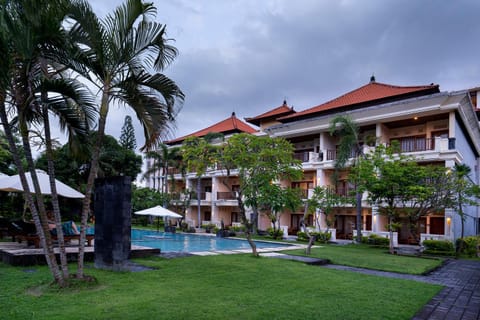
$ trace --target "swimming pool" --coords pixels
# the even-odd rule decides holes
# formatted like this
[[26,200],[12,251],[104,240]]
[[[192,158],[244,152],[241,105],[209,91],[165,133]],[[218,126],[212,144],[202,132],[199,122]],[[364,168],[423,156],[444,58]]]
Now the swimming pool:
[[[131,238],[131,243],[134,245],[161,249],[161,252],[189,252],[212,251],[252,249],[246,240],[223,238],[212,236],[178,233],[167,233],[144,230],[132,229]],[[257,248],[277,248],[290,246],[290,244],[273,243],[269,242],[255,241]]]

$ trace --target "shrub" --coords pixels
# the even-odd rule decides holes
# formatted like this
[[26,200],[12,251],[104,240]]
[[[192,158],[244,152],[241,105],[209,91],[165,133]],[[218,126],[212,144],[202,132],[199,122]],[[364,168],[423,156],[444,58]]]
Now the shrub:
[[307,242],[309,241],[309,237],[307,236],[305,232],[303,232],[299,231],[298,233],[297,231],[297,241]]
[[455,253],[455,249],[453,244],[451,241],[443,240],[426,240],[422,242],[425,248],[423,252],[428,254],[447,255],[452,255]]
[[188,224],[186,222],[182,222],[180,225],[180,229],[184,232],[188,232]]
[[473,257],[477,255],[477,247],[480,246],[480,236],[468,236],[470,237],[460,238],[456,240],[456,252],[460,254],[465,254],[470,257]]
[[331,238],[331,232],[312,232],[311,235],[315,236],[316,240],[317,241],[321,243],[327,243]]
[[245,227],[243,225],[241,226],[234,226],[230,227],[230,231],[231,230],[234,232],[243,232],[245,231]]
[[363,243],[375,246],[388,247],[389,245],[389,239],[384,237],[379,236],[375,234],[370,234],[368,237],[364,236],[362,236],[362,243]]
[[274,230],[274,228],[269,227],[267,230],[268,235],[274,239],[281,238],[283,235],[283,230],[279,229]]

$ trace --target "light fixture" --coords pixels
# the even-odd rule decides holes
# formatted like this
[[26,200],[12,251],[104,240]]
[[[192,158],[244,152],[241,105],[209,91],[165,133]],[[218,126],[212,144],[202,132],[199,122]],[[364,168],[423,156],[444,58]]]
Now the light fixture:
[[418,117],[414,117],[414,120],[418,120]]
[[447,225],[450,226],[451,224],[451,217],[447,217]]

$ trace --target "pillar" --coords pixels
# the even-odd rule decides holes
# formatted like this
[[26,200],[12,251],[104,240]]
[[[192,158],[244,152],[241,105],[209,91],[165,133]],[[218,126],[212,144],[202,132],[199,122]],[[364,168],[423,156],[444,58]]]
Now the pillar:
[[122,271],[130,255],[131,243],[131,178],[122,176],[102,179],[96,179],[95,184],[94,213],[95,215],[95,239],[94,243],[95,257],[95,267],[117,271]]

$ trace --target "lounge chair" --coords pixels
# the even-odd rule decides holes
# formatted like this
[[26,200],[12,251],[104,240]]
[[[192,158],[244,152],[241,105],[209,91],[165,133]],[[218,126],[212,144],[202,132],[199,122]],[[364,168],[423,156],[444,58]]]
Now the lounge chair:
[[[41,247],[40,246],[40,239],[36,233],[36,230],[34,224],[21,221],[16,221],[11,223],[12,227],[15,228],[16,234],[14,235],[14,239],[19,242],[26,241],[29,245],[32,244],[37,248]],[[72,240],[80,240],[80,234],[64,234],[64,239],[67,243]],[[92,245],[92,240],[94,240],[94,234],[87,234],[86,237],[87,245],[90,246]],[[52,240],[58,241],[56,233],[51,233]]]

